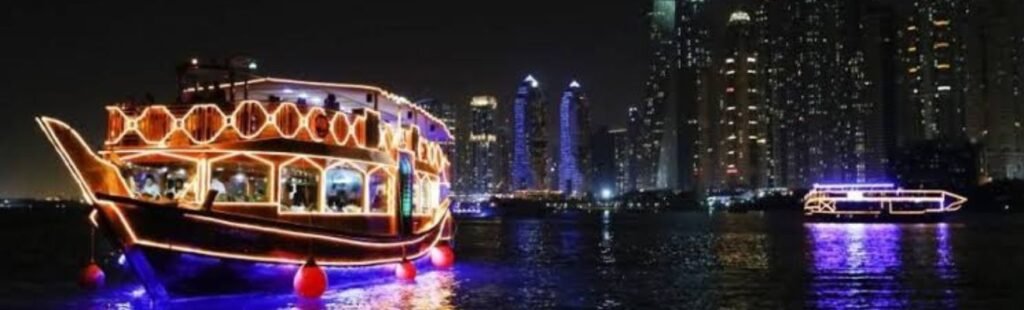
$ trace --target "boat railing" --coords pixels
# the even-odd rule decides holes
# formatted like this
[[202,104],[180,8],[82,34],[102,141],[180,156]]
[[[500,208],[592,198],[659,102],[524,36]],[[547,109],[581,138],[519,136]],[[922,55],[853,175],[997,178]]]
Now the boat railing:
[[330,110],[319,106],[285,102],[243,100],[228,106],[216,104],[125,106],[118,105],[108,106],[108,128],[106,145],[113,147],[182,147],[203,146],[226,142],[233,142],[277,138],[281,138],[387,151],[402,149],[415,152],[418,160],[427,161],[444,156],[439,143],[421,137],[419,127],[406,124],[401,125],[384,123],[378,112],[371,109],[358,109],[351,111]]

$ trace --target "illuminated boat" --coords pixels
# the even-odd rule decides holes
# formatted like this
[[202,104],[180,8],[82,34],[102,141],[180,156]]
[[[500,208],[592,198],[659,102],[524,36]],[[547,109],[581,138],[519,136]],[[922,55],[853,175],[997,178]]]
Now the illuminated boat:
[[464,224],[468,222],[473,223],[486,223],[500,222],[501,215],[495,203],[489,195],[468,195],[452,199],[451,205],[450,209],[454,217]]
[[877,183],[875,184],[814,184],[813,188],[804,197],[804,211],[807,216],[825,219],[869,219],[876,218],[899,219],[914,219],[935,218],[959,210],[967,200],[965,197],[943,190],[914,189],[901,189],[890,183]]
[[[126,259],[151,294],[162,297],[246,292],[250,290],[290,289],[293,272],[311,256],[320,266],[376,269],[406,260],[415,262],[436,247],[447,246],[453,235],[453,222],[448,206],[450,164],[439,144],[454,139],[445,124],[406,99],[372,86],[304,81],[254,76],[248,65],[238,65],[227,62],[206,64],[195,59],[179,67],[180,95],[174,103],[116,104],[107,107],[108,125],[102,151],[93,152],[79,134],[64,122],[44,116],[36,120],[70,171],[88,203],[95,208],[88,218],[124,250]],[[264,266],[253,272],[244,266]]]

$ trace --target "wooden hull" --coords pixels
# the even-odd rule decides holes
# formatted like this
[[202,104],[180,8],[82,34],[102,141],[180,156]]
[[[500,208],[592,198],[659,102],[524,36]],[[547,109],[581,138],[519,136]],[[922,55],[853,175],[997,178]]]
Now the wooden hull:
[[131,266],[150,293],[156,296],[177,297],[204,295],[236,294],[248,292],[285,291],[291,288],[291,278],[297,268],[311,256],[321,265],[364,280],[375,274],[383,278],[391,278],[390,274],[381,271],[404,259],[416,260],[427,256],[431,248],[440,243],[448,243],[452,235],[452,223],[449,215],[420,234],[401,237],[369,236],[356,236],[334,232],[321,228],[222,213],[197,211],[120,199],[110,198],[119,202],[101,202],[96,206],[97,213],[92,217],[114,241],[120,244]]

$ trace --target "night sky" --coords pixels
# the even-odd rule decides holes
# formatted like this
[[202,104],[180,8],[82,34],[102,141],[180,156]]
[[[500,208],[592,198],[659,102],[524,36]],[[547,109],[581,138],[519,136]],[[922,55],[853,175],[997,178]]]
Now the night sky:
[[149,91],[160,101],[172,101],[175,90],[173,66],[192,56],[223,57],[244,52],[260,60],[260,74],[303,79],[374,84],[410,98],[434,97],[463,105],[474,95],[495,95],[501,104],[511,104],[517,82],[531,72],[540,80],[549,98],[556,98],[573,77],[579,80],[590,94],[595,124],[623,125],[626,106],[640,101],[647,63],[646,36],[643,15],[645,1],[557,1],[529,0],[505,1],[332,1],[321,4],[280,1],[223,4],[183,1],[160,3],[153,1],[89,4],[23,3],[7,4],[0,14],[0,30],[6,43],[1,52],[3,130],[0,134],[0,197],[40,197],[50,195],[78,196],[66,171],[34,122],[33,116],[46,115],[61,118],[80,130],[91,144],[100,146],[105,125],[104,105],[133,96],[140,98]]

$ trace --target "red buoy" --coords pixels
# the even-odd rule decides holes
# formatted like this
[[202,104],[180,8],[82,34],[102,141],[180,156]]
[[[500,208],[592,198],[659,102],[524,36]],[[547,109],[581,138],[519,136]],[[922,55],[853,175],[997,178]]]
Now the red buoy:
[[92,262],[84,268],[81,273],[79,277],[79,285],[84,288],[89,289],[95,289],[103,286],[105,282],[105,273],[96,263]]
[[401,263],[396,266],[395,270],[395,274],[398,279],[408,281],[414,280],[416,276],[417,272],[415,265],[412,264],[412,262],[404,258]]
[[450,246],[446,244],[439,244],[431,249],[430,254],[431,261],[435,267],[448,269],[454,264],[455,257],[454,253]]
[[311,256],[307,261],[297,272],[293,280],[293,286],[296,294],[301,297],[308,298],[319,298],[325,291],[328,283],[325,271],[318,266]]

